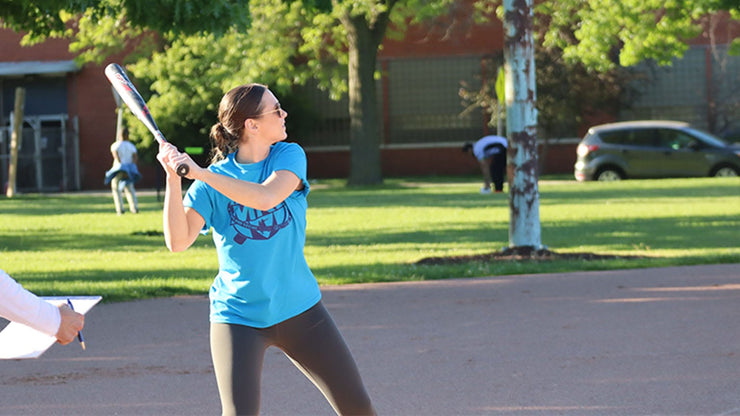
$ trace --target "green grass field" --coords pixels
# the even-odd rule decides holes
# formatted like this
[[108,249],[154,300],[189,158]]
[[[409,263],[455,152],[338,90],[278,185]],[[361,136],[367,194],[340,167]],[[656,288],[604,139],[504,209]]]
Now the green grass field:
[[[506,194],[478,195],[478,178],[437,178],[387,179],[383,186],[364,188],[346,188],[340,180],[314,182],[309,199],[306,257],[321,284],[420,280],[501,275],[725,263],[740,263],[740,178],[712,178],[627,181],[612,183],[578,183],[568,180],[542,180],[539,185],[542,243],[552,251],[646,256],[638,260],[554,261],[545,262],[505,261],[438,266],[421,266],[414,263],[426,257],[470,255],[494,252],[508,246],[509,207]],[[101,294],[107,302],[151,297],[206,293],[217,268],[216,253],[210,236],[202,236],[184,253],[169,253],[165,247],[161,233],[161,204],[151,192],[140,195],[140,214],[114,215],[111,195],[104,193],[21,195],[11,199],[0,197],[0,266],[30,290],[42,295],[65,294]]]

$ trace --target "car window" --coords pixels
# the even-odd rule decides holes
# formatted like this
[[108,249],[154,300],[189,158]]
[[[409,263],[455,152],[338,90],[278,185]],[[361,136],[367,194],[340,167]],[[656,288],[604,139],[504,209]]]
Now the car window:
[[656,145],[656,134],[655,129],[627,129],[614,130],[600,133],[600,136],[603,142],[611,144],[630,146],[652,147]]
[[673,149],[674,150],[688,149],[697,144],[697,139],[681,131],[669,129],[662,129],[657,131],[658,141],[660,147]]
[[631,132],[631,144],[637,146],[649,147],[653,147],[657,145],[656,140],[656,129],[636,129]]
[[604,143],[613,144],[626,144],[630,141],[629,134],[629,130],[614,130],[612,131],[602,132],[598,134]]
[[694,134],[702,139],[703,142],[711,146],[716,147],[727,147],[728,143],[717,137],[701,130],[696,129],[688,129]]

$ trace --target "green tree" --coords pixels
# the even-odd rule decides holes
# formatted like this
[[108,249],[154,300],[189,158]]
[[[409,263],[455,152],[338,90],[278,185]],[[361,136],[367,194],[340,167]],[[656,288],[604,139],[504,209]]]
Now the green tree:
[[[402,33],[406,24],[444,13],[454,0],[359,0],[348,2],[321,0],[305,0],[287,3],[298,20],[308,22],[307,26],[285,27],[297,36],[284,37],[282,32],[266,26],[265,36],[270,40],[292,39],[287,53],[283,53],[284,43],[273,46],[267,54],[282,56],[288,69],[305,68],[335,95],[347,92],[349,96],[351,125],[351,165],[350,184],[370,184],[381,182],[379,117],[375,85],[376,56],[383,39],[388,35]],[[567,60],[581,62],[589,69],[603,71],[618,65],[630,65],[649,58],[665,64],[686,50],[686,41],[701,31],[695,20],[704,14],[726,11],[737,20],[740,16],[738,0],[545,0],[536,6],[536,14],[546,18],[535,20],[535,27],[547,27],[541,39],[545,45],[562,49]],[[144,44],[171,47],[182,34],[211,34],[237,37],[259,19],[261,9],[275,6],[270,2],[229,0],[32,0],[28,1],[0,0],[0,16],[5,26],[28,31],[27,42],[72,32],[79,36],[73,44],[83,59],[96,59],[114,49],[116,36],[137,37],[143,28],[157,31],[164,43],[149,42]],[[186,97],[184,108],[208,110],[212,92],[197,90]],[[172,110],[185,131],[203,127],[197,115],[185,116],[186,111]],[[191,87],[185,79],[190,75],[218,76],[200,67],[188,69],[184,65],[172,87],[181,84]],[[201,49],[205,60],[212,53],[193,39],[180,39],[182,45],[192,49]],[[476,5],[489,11],[500,4],[500,0],[477,0]],[[276,85],[282,85],[280,79],[290,80],[288,84],[306,82],[303,74],[293,77],[276,77]],[[169,87],[167,81],[152,81],[151,92],[160,93]],[[149,68],[131,66],[134,74],[144,77]],[[69,16],[83,16],[78,26],[70,26]],[[226,85],[207,78],[208,87]],[[170,70],[163,65],[159,73],[169,76]],[[166,106],[179,106],[179,101],[167,100]],[[740,50],[736,38],[732,50]],[[260,65],[245,53],[242,57]],[[107,37],[95,37],[102,32],[108,33]]]
[[[361,0],[349,1],[331,0],[330,7],[323,5],[328,14],[318,14],[313,22],[318,30],[309,31],[314,35],[304,37],[307,42],[303,51],[311,54],[315,58],[325,54],[327,34],[330,41],[332,55],[346,60],[347,68],[347,88],[349,103],[350,127],[350,175],[348,179],[348,185],[362,185],[377,184],[382,182],[380,147],[382,133],[380,129],[380,117],[376,85],[377,56],[380,46],[387,35],[396,36],[403,32],[408,23],[418,23],[428,18],[442,14],[454,0]],[[314,59],[312,63],[322,61]],[[389,33],[391,27],[395,30]]]
[[[687,42],[701,33],[708,14],[724,15],[736,20],[740,19],[740,0],[637,1],[633,0],[548,0],[536,3],[533,28],[536,40],[536,63],[538,126],[541,131],[551,136],[575,134],[584,116],[599,110],[614,113],[629,106],[637,95],[630,83],[641,76],[628,68],[644,60],[654,60],[657,64],[668,65],[674,58],[682,56],[688,47]],[[481,91],[462,90],[461,94],[468,105],[477,105],[491,113],[496,104],[496,96],[493,92],[494,80],[483,80]],[[487,14],[499,5],[500,0],[479,1],[476,6]],[[729,50],[740,53],[740,39],[735,38]],[[499,17],[504,16],[499,6]]]
[[[549,0],[539,3],[536,13],[547,18],[539,23],[548,25],[542,39],[545,46],[556,46],[564,51],[564,57],[571,61],[581,61],[587,68],[604,71],[620,66],[631,66],[650,58],[661,65],[670,65],[673,58],[682,56],[688,48],[687,42],[700,34],[703,28],[700,24],[701,17],[716,13],[728,13],[731,19],[740,20],[740,0]],[[735,38],[732,43],[732,50],[740,54],[740,38]]]
[[249,13],[242,13],[245,3],[239,0],[48,0],[0,0],[0,18],[3,26],[18,31],[27,31],[26,40],[30,42],[42,40],[49,36],[63,36],[69,28],[67,22],[69,15],[81,15],[87,13],[96,20],[109,16],[125,15],[132,26],[151,29],[161,32],[196,33],[201,32],[222,33],[232,25],[245,26],[249,23]]
[[[165,46],[144,58],[136,59],[128,68],[138,82],[148,87],[151,93],[148,104],[152,113],[156,115],[160,127],[172,141],[182,147],[189,146],[208,147],[207,140],[210,126],[216,121],[218,103],[224,92],[246,82],[259,82],[268,85],[278,93],[284,106],[289,110],[299,108],[298,115],[310,110],[309,106],[298,102],[290,93],[292,85],[303,83],[310,75],[308,68],[297,61],[300,28],[307,25],[307,17],[299,3],[286,3],[279,0],[253,0],[251,11],[252,24],[244,30],[232,29],[220,36],[209,34],[166,36]],[[146,136],[145,146],[154,147],[153,139],[147,136],[145,128],[133,122],[135,132]],[[295,119],[291,116],[290,130],[296,127]]]
[[740,39],[737,28],[728,48],[717,46],[715,37],[716,22],[727,21],[736,28],[740,26],[740,0],[583,0],[564,0],[555,2],[550,0],[540,4],[537,10],[541,20],[537,26],[545,47],[562,50],[566,63],[582,65],[589,73],[608,74],[637,64],[643,61],[650,61],[660,66],[670,66],[674,59],[682,57],[688,47],[688,42],[703,33],[709,36],[716,74],[712,90],[707,121],[710,131],[719,132],[737,118],[738,109],[736,89],[730,79],[731,75],[724,66],[727,55],[740,55]]
[[[629,69],[620,67],[604,72],[589,71],[581,62],[570,62],[563,59],[562,50],[554,47],[547,48],[540,44],[535,44],[535,59],[537,99],[536,104],[538,116],[538,138],[543,139],[562,137],[575,137],[589,116],[598,116],[604,114],[615,114],[622,109],[628,108],[640,92],[633,87],[633,82],[641,79],[640,74]],[[488,126],[496,127],[502,117],[497,116],[499,102],[505,104],[495,91],[496,78],[482,79],[480,89],[471,89],[468,84],[463,84],[460,93],[466,112],[479,107],[492,116]],[[503,58],[492,58],[484,60],[485,73],[495,73],[498,68],[503,68]]]
[[[298,38],[284,35],[283,28],[294,34],[297,27],[264,27],[266,36],[273,40],[271,49],[262,48],[256,55],[240,55],[254,63],[265,55],[274,53],[293,58],[281,61],[294,71],[299,65],[290,66],[296,61],[305,65],[306,71],[319,80],[319,85],[328,88],[334,96],[345,92],[349,95],[351,171],[348,183],[354,185],[382,183],[380,156],[380,125],[375,84],[377,53],[391,23],[400,31],[409,23],[442,13],[453,0],[358,0],[350,2],[318,0],[305,0],[300,2],[287,2],[286,7],[300,14],[294,22],[307,21]],[[118,0],[32,0],[21,7],[9,8],[1,15],[9,27],[31,31],[26,39],[33,41],[49,35],[58,36],[65,33],[69,16],[82,16],[87,23],[78,25],[79,33],[74,46],[87,59],[100,59],[99,51],[107,51],[112,39],[121,36],[136,36],[141,28],[156,30],[177,49],[198,50],[198,41],[194,39],[176,41],[182,33],[224,33],[237,39],[239,33],[244,33],[249,24],[257,25],[261,17],[268,19],[273,15],[274,2],[252,1],[247,3],[238,1]],[[210,92],[198,91],[187,98],[185,107],[194,105],[209,96]],[[170,81],[153,81],[151,91],[161,93]],[[130,67],[137,76],[146,77],[143,65]],[[196,122],[197,115],[181,119],[185,127]],[[258,44],[250,39],[238,39],[247,42],[255,52]],[[306,78],[299,74],[290,82],[297,83],[305,82]],[[11,4],[14,0],[0,0],[0,6]],[[179,101],[168,100],[168,106],[179,105]],[[300,39],[301,45],[292,43],[292,39]],[[201,48],[204,57],[212,53]],[[158,98],[153,97],[153,106],[157,105]],[[279,44],[282,39],[288,39],[287,44]],[[230,32],[232,26],[238,27],[234,33]],[[211,70],[201,73],[213,76]],[[85,27],[92,32],[82,33]],[[162,57],[163,64],[170,58]],[[297,47],[300,53],[292,55]]]
[[[199,48],[217,63],[221,57],[207,42],[219,35],[236,32],[249,26],[249,13],[243,13],[243,2],[232,0],[199,1],[195,0],[36,0],[19,2],[15,0],[0,0],[0,18],[4,27],[26,32],[22,42],[26,44],[38,43],[49,37],[65,37],[71,40],[70,51],[77,54],[76,60],[80,66],[88,62],[100,63],[111,54],[119,52],[128,45],[136,45],[134,52],[127,58],[128,62],[150,57],[173,40],[181,37],[195,49]],[[175,137],[174,142],[182,147],[192,145],[186,132],[201,131],[207,119],[204,115],[210,105],[212,111],[223,91],[214,92],[211,86],[213,78],[198,79],[199,70],[188,67],[187,59],[179,63],[174,56],[168,60],[160,59],[144,70],[157,74],[156,70],[174,73],[174,78],[160,81],[161,85],[146,82],[131,76],[145,99],[151,96],[150,105],[154,104],[157,122],[168,137]],[[126,110],[133,140],[141,144],[143,159],[153,160],[156,148],[149,132]],[[166,90],[169,95],[163,98],[151,93],[158,90]],[[158,105],[164,100],[169,100],[168,105]]]

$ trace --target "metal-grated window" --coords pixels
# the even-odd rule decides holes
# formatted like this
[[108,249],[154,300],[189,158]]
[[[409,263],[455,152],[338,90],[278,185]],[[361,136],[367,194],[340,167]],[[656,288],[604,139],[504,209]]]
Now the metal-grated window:
[[[480,110],[473,110],[461,116],[464,109],[459,93],[462,82],[466,82],[470,88],[479,88],[480,84],[482,56],[465,56],[415,59],[388,59],[380,63],[379,71],[384,75],[376,82],[379,105],[381,129],[383,136],[381,143],[391,145],[474,140],[482,136],[487,121]],[[306,87],[300,91],[309,97],[317,118],[312,124],[310,131],[301,132],[301,144],[306,147],[349,146],[349,125],[348,100],[346,96],[339,101],[330,100],[327,93],[316,88]]]

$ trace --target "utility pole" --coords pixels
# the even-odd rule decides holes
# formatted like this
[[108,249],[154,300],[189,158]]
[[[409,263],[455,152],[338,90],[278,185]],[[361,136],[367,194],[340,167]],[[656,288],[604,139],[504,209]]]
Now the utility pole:
[[504,0],[504,49],[506,84],[506,122],[508,139],[507,162],[507,174],[510,186],[509,193],[510,214],[509,235],[509,249],[525,248],[542,249],[539,210],[536,132],[537,123],[536,96],[536,85],[533,32],[533,0]]

